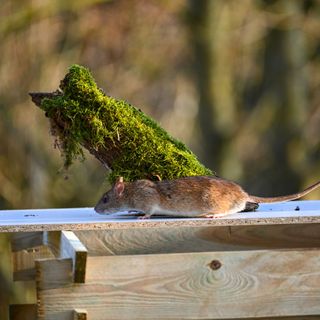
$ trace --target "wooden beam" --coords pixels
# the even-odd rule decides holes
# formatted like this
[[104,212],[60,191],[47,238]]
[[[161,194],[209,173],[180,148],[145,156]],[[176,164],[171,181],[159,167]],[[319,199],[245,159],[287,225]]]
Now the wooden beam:
[[86,264],[87,254],[87,249],[73,232],[69,231],[64,231],[60,232],[44,232],[44,243],[47,244],[54,254],[59,258],[71,258],[73,266],[73,271],[74,279],[73,277],[74,282],[79,283],[84,283],[85,281]]
[[61,250],[60,254],[61,258],[67,258],[71,257],[73,264],[73,271],[74,277],[73,279],[75,283],[84,283],[85,281],[86,268],[87,254],[87,250],[85,247],[73,232],[69,231],[61,231]]
[[188,227],[228,226],[257,225],[301,224],[320,223],[320,201],[293,201],[293,202],[273,204],[262,204],[257,212],[252,212],[240,213],[214,219],[202,218],[160,218],[154,217],[149,220],[139,220],[134,216],[113,215],[113,216],[100,215],[94,212],[93,208],[59,209],[18,210],[8,210],[0,211],[0,232],[17,232],[21,231],[25,232],[38,231],[76,230],[121,229],[144,228],[175,227]]
[[41,319],[46,319],[58,311],[61,320],[68,319],[74,308],[84,308],[93,319],[211,319],[247,318],[256,317],[314,316],[320,314],[320,249],[306,250],[264,250],[167,254],[97,257],[89,257],[87,263],[87,274],[86,283],[82,285],[68,283],[71,267],[71,260],[37,261],[38,276],[37,287]]
[[309,316],[298,316],[280,317],[255,317],[245,318],[241,318],[223,319],[226,320],[319,320],[320,318],[320,316],[318,315]]
[[19,251],[25,249],[29,249],[35,247],[43,245],[42,241],[43,233],[41,232],[28,232],[20,233],[22,232],[18,233],[12,233],[11,236],[11,247],[13,252]]
[[237,226],[187,227],[157,228],[119,229],[88,231],[75,231],[76,234],[89,251],[91,256],[146,254],[167,253],[199,252],[214,251],[223,251],[230,250],[234,251],[245,250],[270,249],[309,248],[320,248],[320,224],[289,224],[287,225],[259,225]]
[[56,257],[60,257],[61,247],[61,231],[44,231],[43,234],[43,244],[49,248],[54,256]]
[[51,289],[58,288],[66,286],[70,286],[71,288],[70,282],[71,284],[73,278],[72,269],[73,269],[72,264],[72,259],[69,258],[65,259],[51,259],[37,260],[35,261],[36,267],[36,275],[37,289],[44,290],[44,282],[47,289]]
[[[85,281],[85,267],[87,251],[78,238],[71,232],[44,232],[15,233],[12,238],[13,256],[13,267],[14,271],[13,276],[14,281],[26,281],[35,279],[35,272],[34,261],[37,259],[53,258],[55,254],[60,258],[71,258],[73,262],[74,281],[81,283]],[[40,244],[44,244],[44,246],[33,247]],[[23,248],[29,248],[26,250],[20,250]]]
[[54,257],[50,250],[45,246],[40,246],[25,250],[16,251],[12,253],[13,273],[13,281],[35,281],[35,265],[34,261],[37,259],[52,258]]

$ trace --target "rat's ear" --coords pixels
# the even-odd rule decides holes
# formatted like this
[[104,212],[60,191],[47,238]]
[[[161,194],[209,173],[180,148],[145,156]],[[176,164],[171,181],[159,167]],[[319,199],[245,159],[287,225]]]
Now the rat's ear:
[[123,178],[124,177],[120,176],[116,179],[116,182],[120,182],[123,183]]
[[117,195],[117,196],[121,196],[124,190],[124,186],[123,177],[118,177],[114,186],[115,191]]

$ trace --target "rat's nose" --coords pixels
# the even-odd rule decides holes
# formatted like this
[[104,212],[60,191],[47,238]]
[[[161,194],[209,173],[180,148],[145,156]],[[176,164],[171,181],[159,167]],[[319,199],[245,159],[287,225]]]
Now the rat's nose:
[[99,208],[99,206],[95,206],[94,208],[95,212],[99,213],[97,214],[102,214],[103,213],[103,209]]

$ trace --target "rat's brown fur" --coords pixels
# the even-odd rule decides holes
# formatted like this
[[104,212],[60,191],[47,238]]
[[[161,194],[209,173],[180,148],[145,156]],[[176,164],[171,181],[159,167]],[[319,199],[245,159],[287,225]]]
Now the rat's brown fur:
[[239,212],[247,209],[258,208],[258,203],[267,202],[280,202],[292,200],[299,198],[312,191],[320,185],[320,181],[308,188],[302,192],[286,196],[266,198],[252,196],[247,193],[237,184],[231,181],[221,178],[205,176],[195,176],[162,181],[138,180],[133,182],[123,182],[123,178],[119,178],[110,191],[104,194],[98,203],[95,208],[96,212],[103,214],[109,214],[121,211],[133,210],[145,213],[145,218],[155,214],[183,217],[208,217],[219,216]]

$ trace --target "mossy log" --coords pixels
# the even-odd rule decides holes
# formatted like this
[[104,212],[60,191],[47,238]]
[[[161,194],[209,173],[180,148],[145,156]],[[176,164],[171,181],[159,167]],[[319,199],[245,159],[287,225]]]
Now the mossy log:
[[64,158],[64,164],[66,168],[70,166],[75,158],[83,158],[83,147],[87,149],[110,170],[109,179],[112,183],[117,176],[123,176],[126,181],[131,181],[147,177],[158,176],[162,179],[172,179],[185,176],[198,175],[212,175],[211,171],[203,166],[192,152],[182,143],[171,136],[153,120],[138,109],[123,100],[118,100],[105,94],[102,90],[98,88],[88,69],[78,65],[72,65],[65,77],[61,82],[58,90],[51,93],[30,93],[33,102],[42,109],[50,120],[53,135],[56,137],[55,144],[61,151]]

